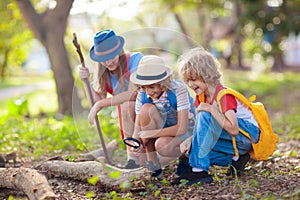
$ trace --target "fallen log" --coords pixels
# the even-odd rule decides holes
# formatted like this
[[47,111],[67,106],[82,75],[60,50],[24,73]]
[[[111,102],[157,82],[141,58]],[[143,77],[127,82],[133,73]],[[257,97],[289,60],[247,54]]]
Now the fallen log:
[[[123,169],[112,166],[103,162],[92,161],[78,162],[71,162],[56,160],[51,161],[47,161],[41,164],[39,168],[47,173],[56,177],[66,178],[67,179],[72,179],[87,182],[88,178],[94,177],[98,177],[98,179],[101,183],[112,186],[119,185],[117,184],[128,182],[132,176],[133,177],[138,178],[142,176],[147,172],[147,168],[127,169]],[[118,177],[112,177],[109,175],[113,172],[118,172]]]
[[36,171],[37,170],[26,168],[21,167],[19,168],[0,168],[0,188],[15,189],[17,189],[25,193],[30,200],[39,200],[43,199],[48,200],[57,199],[57,197],[54,193],[49,184],[45,176]]
[[[103,149],[102,148],[100,149],[96,149],[96,150],[85,153],[79,154],[80,155],[75,155],[76,157],[75,161],[95,161],[100,159],[104,157],[105,158]],[[113,140],[106,145],[107,153],[108,157],[111,158],[112,158],[115,151],[118,147],[118,144],[116,140]]]

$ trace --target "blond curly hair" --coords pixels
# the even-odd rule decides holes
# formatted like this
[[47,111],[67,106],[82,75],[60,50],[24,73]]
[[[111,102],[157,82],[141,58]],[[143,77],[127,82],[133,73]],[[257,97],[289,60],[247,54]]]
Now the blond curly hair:
[[216,85],[221,82],[222,73],[221,72],[220,67],[221,69],[221,65],[220,63],[214,55],[206,50],[200,47],[197,47],[190,50],[184,54],[179,58],[178,63],[179,70],[181,77],[186,84],[189,80],[197,79],[201,79],[201,81],[206,82],[206,83]]

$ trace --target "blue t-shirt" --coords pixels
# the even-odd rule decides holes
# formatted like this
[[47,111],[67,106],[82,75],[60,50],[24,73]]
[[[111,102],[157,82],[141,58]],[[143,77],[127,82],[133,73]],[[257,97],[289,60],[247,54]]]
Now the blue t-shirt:
[[[125,87],[121,88],[120,87],[117,74],[114,74],[110,73],[110,80],[112,84],[113,92],[114,94],[118,94],[122,92],[124,92],[128,90],[129,81],[125,76],[124,74],[123,80],[124,78]],[[143,56],[144,55],[138,52],[130,52],[130,56],[128,66],[128,70],[130,73],[131,74],[136,71],[140,60]]]
[[[129,81],[124,74],[122,78],[124,79],[125,87],[121,88],[119,84],[119,82],[117,74],[110,73],[110,80],[112,85],[113,93],[114,94],[118,94],[122,92],[128,91]],[[143,56],[143,54],[138,52],[130,52],[130,56],[128,66],[128,70],[130,74],[131,74],[137,70],[140,60]],[[95,80],[94,87],[97,88],[98,84],[98,79],[96,78]]]

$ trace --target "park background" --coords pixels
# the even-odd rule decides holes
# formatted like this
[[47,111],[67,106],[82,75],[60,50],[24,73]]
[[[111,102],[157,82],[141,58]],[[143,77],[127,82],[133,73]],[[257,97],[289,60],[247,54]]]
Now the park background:
[[[187,1],[159,0],[155,1],[143,0],[124,1],[120,0],[105,1],[71,0],[40,0],[5,0],[0,3],[1,8],[0,37],[0,103],[0,152],[4,155],[16,151],[18,163],[38,161],[54,156],[86,151],[101,147],[96,128],[89,126],[86,119],[89,107],[81,80],[78,77],[77,72],[80,61],[72,42],[74,32],[77,36],[87,65],[93,72],[95,64],[89,59],[88,52],[93,43],[93,35],[100,30],[113,28],[117,34],[125,38],[125,49],[131,51],[140,51],[146,54],[156,54],[163,57],[176,72],[176,59],[185,51],[195,46],[201,46],[209,50],[221,61],[224,74],[224,83],[249,97],[253,94],[257,94],[257,100],[264,103],[269,114],[274,131],[280,136],[278,147],[270,163],[259,164],[259,168],[253,164],[252,168],[258,171],[259,180],[252,178],[233,184],[237,189],[212,195],[217,198],[252,198],[250,194],[254,194],[254,198],[299,198],[299,132],[300,108],[299,104],[300,92],[299,88],[300,56],[300,1],[268,0],[227,0]],[[99,114],[99,119],[106,142],[117,139],[120,149],[117,155],[122,155],[124,147],[120,138],[116,110],[109,107]],[[172,198],[171,193],[150,185],[145,191],[134,194],[142,199],[154,193],[158,199]],[[115,198],[129,193],[115,188],[102,191],[106,196]],[[81,191],[82,196],[100,197],[98,188],[88,188]],[[4,190],[3,195],[19,196],[23,194]],[[116,155],[113,162],[121,164],[126,159]],[[266,177],[277,181],[265,183]],[[183,197],[189,197],[186,190],[182,190]],[[225,182],[220,174],[219,186]],[[202,191],[199,195],[209,195]],[[284,176],[278,178],[278,174]],[[270,183],[274,188],[270,189]]]

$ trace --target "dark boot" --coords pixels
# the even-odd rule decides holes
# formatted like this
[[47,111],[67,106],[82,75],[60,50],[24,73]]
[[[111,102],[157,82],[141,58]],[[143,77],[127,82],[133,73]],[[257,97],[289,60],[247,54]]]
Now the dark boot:
[[137,164],[136,163],[133,159],[129,159],[128,161],[127,159],[127,162],[124,167],[126,169],[133,169],[138,168],[141,166]]
[[186,185],[191,185],[197,183],[209,183],[213,181],[213,180],[212,176],[208,174],[209,173],[205,171],[199,172],[194,172],[192,171],[192,167],[189,167],[182,175],[175,179],[171,183],[171,185],[177,185],[184,184],[184,182],[184,181],[188,181],[185,184]]
[[161,167],[159,166],[153,165],[155,164],[151,161],[147,161],[145,167],[147,167],[151,172],[151,177],[154,178],[162,178],[163,175]]
[[232,175],[233,177],[237,176],[239,177],[243,174],[245,166],[250,159],[250,157],[249,153],[247,153],[245,154],[240,156],[238,160],[236,161],[232,161],[232,164],[226,174],[228,176]]
[[182,156],[180,157],[179,158],[179,162],[177,166],[176,173],[176,175],[181,176],[189,167],[189,158],[185,157],[187,156]]

